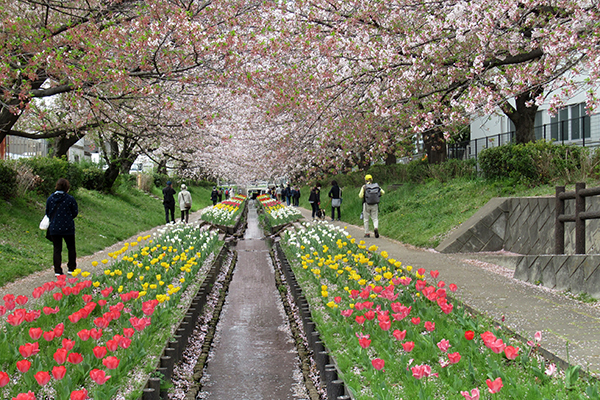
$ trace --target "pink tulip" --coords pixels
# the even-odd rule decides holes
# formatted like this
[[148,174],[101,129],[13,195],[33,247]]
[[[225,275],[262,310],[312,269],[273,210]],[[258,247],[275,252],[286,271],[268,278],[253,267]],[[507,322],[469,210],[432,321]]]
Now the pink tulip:
[[62,380],[64,377],[66,373],[66,367],[61,365],[62,366],[54,366],[52,372],[52,376],[53,376],[55,380]]
[[465,400],[479,400],[480,398],[480,393],[478,388],[475,388],[471,390],[471,394],[469,396],[469,392],[466,391],[462,391],[459,393],[465,397]]
[[518,355],[519,348],[517,346],[516,348],[512,346],[506,346],[504,349],[505,356],[510,360],[515,360]]
[[345,317],[350,317],[352,315],[353,311],[352,309],[349,309],[345,310],[341,310],[341,315]]
[[373,358],[372,363],[373,367],[377,370],[383,370],[385,363],[386,362],[382,359],[378,358],[374,359]]
[[443,352],[447,352],[447,351],[450,346],[449,340],[443,339],[441,341],[437,343],[438,348]]
[[536,342],[540,342],[542,339],[542,332],[540,331],[538,331],[534,334],[534,338]]
[[103,360],[103,364],[106,368],[111,369],[116,369],[118,366],[120,362],[120,360],[113,356],[109,356]]
[[381,321],[379,324],[380,328],[384,331],[388,331],[391,327],[391,321],[387,320],[388,321]]
[[0,371],[0,387],[3,387],[10,383],[10,378],[8,374],[6,372]]
[[81,389],[83,390],[74,391],[71,393],[70,400],[84,400],[88,398],[87,394],[88,394],[86,389]]
[[396,339],[400,341],[405,339],[406,334],[406,330],[402,331],[401,331],[397,329],[395,331],[394,329],[393,335]]
[[72,364],[78,364],[82,362],[83,361],[83,357],[78,353],[70,353],[67,358],[67,361]]
[[455,364],[459,362],[461,358],[461,356],[458,351],[453,353],[448,353],[448,357],[450,364]]
[[416,379],[422,379],[423,377],[427,377],[431,375],[431,367],[428,365],[419,365],[411,368],[413,375]]
[[489,379],[485,380],[488,387],[488,391],[493,394],[499,392],[503,385],[501,377],[498,377],[493,381]]
[[29,393],[20,393],[16,396],[18,397],[13,397],[13,400],[35,400],[35,393],[30,391],[27,392]]
[[99,385],[102,385],[112,377],[110,376],[106,376],[106,372],[103,370],[96,369],[92,369],[90,372],[90,378]]
[[407,342],[402,344],[403,350],[406,352],[410,352],[414,349],[415,345],[415,343],[413,342]]
[[42,386],[46,385],[50,380],[51,378],[49,373],[45,371],[38,371],[34,376],[39,385]]

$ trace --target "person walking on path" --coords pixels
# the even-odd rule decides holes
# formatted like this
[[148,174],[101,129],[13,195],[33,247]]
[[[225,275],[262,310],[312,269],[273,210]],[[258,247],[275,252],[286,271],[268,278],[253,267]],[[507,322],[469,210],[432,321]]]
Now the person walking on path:
[[181,190],[178,195],[178,199],[179,205],[181,212],[181,221],[187,223],[189,222],[189,212],[191,208],[192,202],[192,198],[190,193],[187,189],[187,186],[184,184],[181,185]]
[[384,195],[384,190],[380,188],[378,184],[373,182],[372,176],[370,174],[365,176],[365,185],[362,186],[359,195],[359,197],[363,199],[363,216],[365,237],[370,237],[369,228],[369,218],[373,219],[374,233],[376,238],[379,238],[378,221],[378,206],[381,196]]
[[218,200],[218,192],[216,188],[217,187],[213,187],[211,194],[211,201],[213,202],[213,206],[215,206],[217,204]]
[[[175,222],[174,212],[175,208],[175,201],[174,196],[176,193],[172,186],[172,182],[167,180],[166,186],[163,190],[163,206],[164,204],[166,222],[167,224],[170,222]],[[168,217],[170,212],[170,218]]]
[[318,213],[320,205],[320,191],[321,185],[317,182],[315,186],[311,189],[309,199],[309,203],[311,204],[312,210],[312,217],[314,221],[318,215]]
[[295,186],[293,193],[293,205],[296,207],[300,206],[299,205],[299,200],[301,195],[300,188],[299,186]]
[[342,191],[338,184],[336,180],[331,181],[332,187],[328,195],[331,200],[331,218],[333,222],[335,219],[335,211],[337,208],[337,216],[338,216],[337,220],[340,221],[341,219],[341,209],[342,195]]
[[62,242],[65,241],[68,252],[68,263],[67,261],[68,273],[71,274],[76,268],[77,260],[75,238],[75,226],[74,219],[78,214],[78,205],[74,197],[68,194],[71,185],[67,179],[62,178],[57,181],[55,188],[55,192],[47,198],[46,207],[46,215],[50,218],[50,223],[47,232],[47,238],[53,242],[53,264],[56,276],[63,275],[62,265]]

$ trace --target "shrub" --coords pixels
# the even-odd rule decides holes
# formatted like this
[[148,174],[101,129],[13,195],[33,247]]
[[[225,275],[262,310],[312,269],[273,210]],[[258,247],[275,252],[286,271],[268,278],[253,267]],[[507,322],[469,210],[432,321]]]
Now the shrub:
[[82,169],[82,186],[89,190],[96,190],[98,191],[102,189],[104,178],[104,172],[99,166],[91,165]]
[[14,168],[12,164],[8,162],[0,160],[0,197],[4,199],[9,199],[17,195],[17,172]]
[[77,164],[71,164],[65,159],[45,157],[33,157],[35,158],[22,159],[18,162],[31,167],[33,173],[39,176],[42,180],[36,189],[41,195],[47,195],[53,192],[58,179],[63,178],[69,180],[72,189],[75,189],[81,185],[82,177],[82,173]]
[[140,185],[139,189],[147,193],[151,193],[154,186],[154,176],[146,173],[142,173],[140,179]]

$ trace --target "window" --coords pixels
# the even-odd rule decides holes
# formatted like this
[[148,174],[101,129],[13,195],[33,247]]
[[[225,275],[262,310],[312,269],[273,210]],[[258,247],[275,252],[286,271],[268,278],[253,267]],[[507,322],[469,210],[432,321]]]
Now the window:
[[559,141],[568,140],[580,140],[582,137],[589,138],[591,137],[590,127],[591,129],[590,118],[587,114],[585,108],[585,103],[581,103],[569,106],[559,109],[557,115],[551,117],[551,124],[550,128],[551,132],[551,138]]

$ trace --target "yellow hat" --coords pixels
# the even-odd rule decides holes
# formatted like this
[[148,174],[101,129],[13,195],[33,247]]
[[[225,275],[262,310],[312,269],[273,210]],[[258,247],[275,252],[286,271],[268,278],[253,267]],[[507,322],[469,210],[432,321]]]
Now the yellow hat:
[[365,176],[365,181],[372,181],[373,177],[372,179],[372,176],[369,174]]

